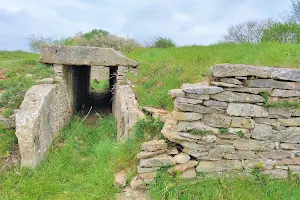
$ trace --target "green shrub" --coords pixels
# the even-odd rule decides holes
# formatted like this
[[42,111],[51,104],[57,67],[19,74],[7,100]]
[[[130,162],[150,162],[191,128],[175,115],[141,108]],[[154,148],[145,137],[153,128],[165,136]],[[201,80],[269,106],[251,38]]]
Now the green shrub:
[[289,22],[285,23],[276,23],[269,27],[268,29],[264,30],[261,42],[270,42],[289,43],[300,43],[300,25],[293,22]]
[[175,47],[176,45],[174,41],[170,38],[164,37],[159,37],[154,40],[154,43],[153,47],[158,48],[164,48]]

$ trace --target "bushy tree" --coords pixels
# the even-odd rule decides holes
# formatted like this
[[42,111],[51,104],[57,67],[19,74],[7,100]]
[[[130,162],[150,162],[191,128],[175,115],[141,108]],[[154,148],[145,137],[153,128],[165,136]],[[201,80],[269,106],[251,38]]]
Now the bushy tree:
[[29,39],[29,47],[30,51],[37,53],[40,51],[40,45],[43,44],[52,44],[54,43],[53,39],[49,37],[45,37],[32,34],[31,34],[28,39]]
[[174,41],[170,38],[164,37],[159,37],[155,39],[154,43],[154,47],[157,48],[164,48],[175,47],[176,45]]
[[258,20],[253,20],[234,25],[231,25],[227,30],[227,34],[221,37],[223,42],[236,43],[259,43],[261,40],[264,30],[268,29],[269,27],[275,23],[275,21],[271,19],[256,19]]
[[270,42],[289,43],[300,43],[300,25],[294,22],[288,22],[284,23],[276,23],[274,24],[263,32],[262,42]]
[[285,22],[293,22],[299,24],[300,24],[300,0],[291,0],[290,9],[291,9],[290,11],[286,13],[286,15],[282,17]]

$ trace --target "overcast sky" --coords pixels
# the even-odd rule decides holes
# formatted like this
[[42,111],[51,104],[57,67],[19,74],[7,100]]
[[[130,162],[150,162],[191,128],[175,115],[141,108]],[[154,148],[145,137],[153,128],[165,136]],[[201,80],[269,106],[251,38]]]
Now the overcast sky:
[[146,41],[149,37],[160,36],[170,37],[179,45],[186,45],[193,44],[206,45],[218,42],[221,36],[226,33],[226,29],[231,25],[245,21],[260,18],[270,18],[280,19],[279,15],[289,10],[290,0],[0,0],[0,49],[11,50],[21,49],[28,50],[28,35],[33,34],[56,38],[71,36],[80,31],[86,32],[95,29],[104,29],[114,34],[133,37],[140,42]]

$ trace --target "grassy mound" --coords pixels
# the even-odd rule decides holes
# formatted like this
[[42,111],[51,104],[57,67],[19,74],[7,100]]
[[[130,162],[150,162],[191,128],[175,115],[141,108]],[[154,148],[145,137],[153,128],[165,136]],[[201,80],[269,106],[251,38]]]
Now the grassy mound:
[[200,82],[203,78],[207,69],[211,66],[221,63],[246,64],[279,67],[291,67],[295,68],[299,67],[300,59],[300,44],[266,44],[220,44],[209,46],[195,46],[174,48],[158,49],[154,48],[146,49],[147,48],[139,49],[131,53],[127,54],[128,57],[140,62],[138,77],[130,77],[136,86],[134,89],[140,104],[144,106],[149,106],[166,108],[170,111],[173,107],[173,102],[168,94],[168,90],[178,88],[184,83],[193,83]]

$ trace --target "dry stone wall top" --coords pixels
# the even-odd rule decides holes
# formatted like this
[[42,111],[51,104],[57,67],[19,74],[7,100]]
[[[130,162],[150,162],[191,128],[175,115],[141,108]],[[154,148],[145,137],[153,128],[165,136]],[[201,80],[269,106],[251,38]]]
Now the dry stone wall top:
[[[175,146],[178,152],[171,156],[174,161],[172,169],[185,173],[192,173],[194,178],[196,174],[190,171],[222,173],[234,172],[242,170],[248,172],[256,168],[265,174],[269,174],[278,177],[287,177],[288,171],[300,172],[300,92],[300,70],[283,68],[260,67],[241,65],[220,64],[212,68],[212,76],[209,84],[183,84],[182,88],[168,91],[174,100],[174,110],[172,114],[172,119],[166,122],[161,133],[170,141],[167,152]],[[158,165],[151,165],[151,175],[155,171]],[[145,166],[139,166],[139,173],[145,172]],[[176,163],[176,158],[180,158],[184,161]],[[155,159],[162,159],[155,153]],[[197,164],[189,166],[190,161]],[[182,167],[183,163],[189,167]],[[151,159],[149,153],[147,159]]]

